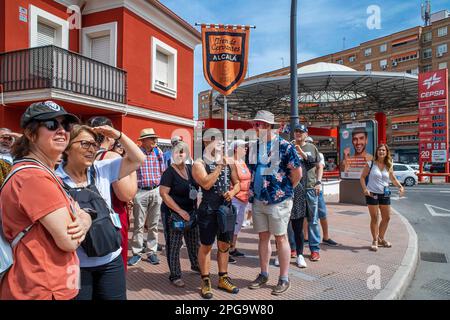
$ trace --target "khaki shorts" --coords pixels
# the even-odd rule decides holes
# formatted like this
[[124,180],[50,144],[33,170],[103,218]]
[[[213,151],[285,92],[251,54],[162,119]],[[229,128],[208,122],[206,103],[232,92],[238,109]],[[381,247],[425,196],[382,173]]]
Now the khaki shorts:
[[272,234],[276,236],[281,236],[287,234],[288,224],[290,220],[291,212],[293,205],[293,199],[288,199],[280,203],[268,205],[266,205],[261,201],[255,199],[252,207],[253,211],[253,226],[255,231],[260,232],[264,232],[268,231]]

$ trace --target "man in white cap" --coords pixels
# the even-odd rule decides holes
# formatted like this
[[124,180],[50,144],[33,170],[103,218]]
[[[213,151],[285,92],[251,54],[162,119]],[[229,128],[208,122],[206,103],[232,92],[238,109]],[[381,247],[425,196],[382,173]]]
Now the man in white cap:
[[142,143],[141,150],[146,156],[145,161],[137,171],[138,191],[134,200],[133,212],[134,218],[134,224],[132,242],[131,248],[133,255],[128,261],[129,266],[136,265],[141,259],[140,254],[142,250],[144,227],[146,220],[148,224],[147,248],[143,250],[149,249],[148,262],[154,265],[159,264],[159,260],[157,256],[158,238],[158,223],[160,216],[160,208],[162,200],[159,193],[159,186],[161,177],[166,167],[164,162],[162,150],[157,145],[157,136],[153,128],[142,129],[139,139]]
[[280,274],[277,286],[272,291],[272,295],[281,295],[291,287],[288,276],[290,260],[290,248],[287,236],[287,230],[293,204],[292,200],[294,187],[299,183],[302,175],[300,164],[300,159],[293,145],[276,134],[275,130],[272,130],[275,123],[273,114],[267,111],[259,110],[251,123],[258,136],[259,142],[257,155],[254,154],[255,148],[250,148],[250,168],[252,172],[252,181],[250,189],[250,196],[253,203],[253,218],[254,228],[259,234],[259,253],[261,272],[249,286],[250,289],[258,289],[268,282],[268,269],[271,253],[270,239],[273,234],[276,238],[278,257],[280,264]]

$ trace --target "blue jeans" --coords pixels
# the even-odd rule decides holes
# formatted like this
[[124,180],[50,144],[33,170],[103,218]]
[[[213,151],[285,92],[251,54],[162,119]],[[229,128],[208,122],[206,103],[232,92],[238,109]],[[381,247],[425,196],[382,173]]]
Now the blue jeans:
[[323,195],[323,191],[320,191],[320,193],[318,199],[318,216],[320,220],[325,219],[327,216],[327,210],[325,202]]
[[321,239],[320,228],[318,213],[318,204],[319,196],[317,196],[315,189],[307,189],[306,196],[307,207],[308,213],[308,233],[309,247],[311,252],[319,252],[320,250],[319,244]]
[[288,238],[291,249],[292,250],[296,250],[296,245],[295,236],[292,225],[292,221],[291,219],[288,225]]

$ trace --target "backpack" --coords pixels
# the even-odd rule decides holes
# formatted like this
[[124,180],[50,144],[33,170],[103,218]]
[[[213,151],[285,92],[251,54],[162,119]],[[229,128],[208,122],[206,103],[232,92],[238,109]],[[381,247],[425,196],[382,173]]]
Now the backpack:
[[121,246],[121,235],[119,231],[120,221],[118,222],[117,214],[113,211],[99,192],[95,184],[96,173],[94,167],[91,167],[90,174],[91,183],[86,187],[78,187],[72,188],[66,184],[63,186],[73,199],[78,202],[80,208],[90,214],[92,219],[92,224],[84,240],[81,245],[88,257],[102,257],[110,253],[117,251]]
[[[31,224],[17,235],[16,236],[11,243],[8,241],[4,235],[2,223],[2,214],[0,211],[0,281],[13,264],[14,260],[13,250],[24,236],[30,231],[34,224]],[[14,163],[27,162],[34,162],[40,165],[26,165],[18,167],[12,171],[8,175],[3,182],[0,188],[0,193],[3,188],[6,184],[11,178],[14,174],[24,169],[31,168],[39,169],[44,170],[51,174],[60,187],[62,191],[65,192],[63,187],[57,177],[40,162],[36,160],[32,159],[23,159]]]

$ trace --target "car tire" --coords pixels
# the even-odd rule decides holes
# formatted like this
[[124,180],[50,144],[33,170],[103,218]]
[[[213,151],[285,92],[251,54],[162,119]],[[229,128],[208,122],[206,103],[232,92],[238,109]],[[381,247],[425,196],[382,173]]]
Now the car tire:
[[407,177],[404,182],[405,185],[409,187],[414,186],[415,184],[415,179],[411,177]]

